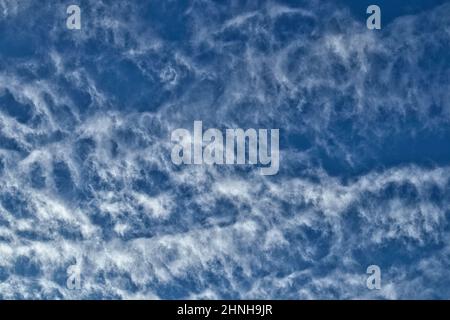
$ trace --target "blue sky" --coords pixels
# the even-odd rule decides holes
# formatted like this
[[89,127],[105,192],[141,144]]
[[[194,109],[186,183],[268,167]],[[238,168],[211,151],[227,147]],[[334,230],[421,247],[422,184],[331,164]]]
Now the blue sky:
[[[450,1],[285,1],[80,1],[82,30],[66,29],[67,1],[0,0],[0,299],[448,299],[450,295],[450,148]],[[276,176],[260,176],[254,166],[177,166],[172,163],[170,133],[177,128],[191,129],[195,120],[203,121],[204,128],[280,128],[280,170]],[[366,29],[366,7],[378,3],[382,14],[382,30]],[[368,265],[380,266],[382,289],[370,291],[366,285]],[[81,288],[73,290],[67,287],[68,268],[76,263],[80,270]]]

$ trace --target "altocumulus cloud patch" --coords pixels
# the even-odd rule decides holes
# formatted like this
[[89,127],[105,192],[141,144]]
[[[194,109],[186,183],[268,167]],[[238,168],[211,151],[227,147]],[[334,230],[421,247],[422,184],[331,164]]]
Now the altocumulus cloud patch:
[[[232,1],[81,1],[76,4],[63,1],[4,1],[0,1],[0,299],[102,298],[107,299],[153,298],[172,299],[218,298],[247,299],[448,298],[450,196],[450,1],[373,2],[355,1],[258,1],[237,3]],[[259,160],[226,162],[226,143],[215,143],[213,162],[188,165],[172,162],[172,133],[181,127],[190,132],[197,121],[218,133],[188,145],[211,143],[231,129],[250,135],[274,129],[279,140],[260,142],[242,154],[247,160],[262,150],[279,162],[272,175],[259,175]],[[379,6],[382,19],[369,30],[366,19],[376,11],[365,11],[372,3]]]

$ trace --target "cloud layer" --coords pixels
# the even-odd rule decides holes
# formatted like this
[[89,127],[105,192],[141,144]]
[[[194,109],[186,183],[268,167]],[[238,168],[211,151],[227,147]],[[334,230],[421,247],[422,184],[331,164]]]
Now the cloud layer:
[[[83,27],[79,32],[65,29],[65,2],[41,4],[25,1],[0,1],[0,298],[122,298],[225,298],[270,299],[449,298],[450,290],[447,274],[450,264],[450,150],[448,143],[450,136],[450,3],[414,15],[398,17],[379,32],[370,31],[343,5],[304,1],[293,4],[288,1],[132,1],[110,4],[106,1],[81,1]],[[170,160],[170,132],[176,128],[192,128],[194,120],[202,120],[205,128],[280,128],[281,167],[278,176],[260,176],[255,168],[242,166],[174,166]],[[382,269],[382,290],[373,292],[366,288],[366,268],[375,263]],[[66,269],[77,260],[82,266],[82,290],[68,290]]]

